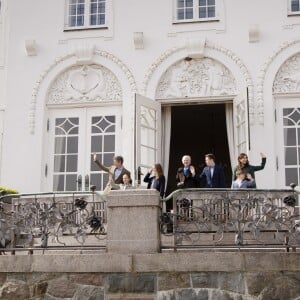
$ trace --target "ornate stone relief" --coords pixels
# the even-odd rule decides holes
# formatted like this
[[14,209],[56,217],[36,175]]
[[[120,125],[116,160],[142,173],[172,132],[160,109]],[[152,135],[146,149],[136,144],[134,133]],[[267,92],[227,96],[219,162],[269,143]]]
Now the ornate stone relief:
[[280,68],[276,75],[273,85],[273,93],[293,93],[300,92],[300,53],[298,53],[287,60]]
[[[239,67],[240,71],[243,76],[245,82],[248,87],[249,95],[249,106],[250,122],[253,123],[255,122],[255,114],[263,114],[263,105],[258,106],[260,107],[255,107],[254,103],[253,82],[252,78],[249,71],[243,62],[235,53],[228,49],[220,45],[214,43],[210,41],[206,40],[205,43],[205,47],[219,52],[231,59],[232,62]],[[186,45],[181,46],[176,46],[171,48],[167,50],[158,57],[150,66],[145,75],[142,86],[141,93],[146,95],[147,91],[148,85],[153,74],[158,68],[162,63],[175,53],[179,51],[182,51],[186,49]]]
[[[37,99],[40,88],[42,83],[46,77],[50,72],[52,70],[58,65],[71,58],[75,56],[77,57],[77,63],[79,63],[78,58],[78,51],[74,51],[67,54],[56,58],[52,63],[48,65],[46,69],[42,72],[34,85],[30,104],[29,115],[29,129],[31,134],[34,134],[35,130],[36,114]],[[134,94],[137,90],[137,86],[133,75],[130,69],[118,58],[114,55],[106,51],[94,49],[94,55],[99,56],[108,60],[114,63],[123,73],[127,79],[129,83],[131,88],[131,92]]]
[[48,104],[59,104],[70,103],[87,102],[110,101],[121,101],[122,97],[122,90],[119,82],[114,74],[106,68],[102,66],[93,64],[93,65],[75,66],[62,73],[54,82],[50,88],[48,94]]
[[201,59],[181,60],[170,67],[163,75],[159,83],[156,93],[156,98],[161,99],[188,97],[198,97],[215,96],[232,95],[236,94],[236,85],[235,80],[230,71],[223,65],[215,60],[208,58],[203,58]]

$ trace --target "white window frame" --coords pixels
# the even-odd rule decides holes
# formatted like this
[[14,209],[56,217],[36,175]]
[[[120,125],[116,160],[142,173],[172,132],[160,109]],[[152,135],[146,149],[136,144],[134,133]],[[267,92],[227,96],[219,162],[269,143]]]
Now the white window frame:
[[[291,8],[292,0],[287,0],[287,12],[288,16],[291,16],[300,15],[300,8],[299,6],[299,10],[297,11],[295,11],[293,12]],[[298,0],[299,4],[300,7],[300,0]]]
[[215,17],[200,18],[199,15],[199,4],[198,6],[199,0],[193,0],[193,18],[191,19],[185,19],[181,20],[177,19],[177,0],[173,0],[173,24],[182,23],[204,22],[206,22],[219,21],[220,19],[218,12],[219,2],[219,0],[215,0]]
[[100,25],[90,25],[90,12],[91,0],[85,0],[84,6],[85,4],[84,19],[84,25],[82,26],[69,26],[69,1],[71,0],[65,0],[65,19],[64,30],[67,31],[79,30],[92,29],[107,29],[108,27],[110,17],[111,13],[111,0],[105,0],[105,23]]

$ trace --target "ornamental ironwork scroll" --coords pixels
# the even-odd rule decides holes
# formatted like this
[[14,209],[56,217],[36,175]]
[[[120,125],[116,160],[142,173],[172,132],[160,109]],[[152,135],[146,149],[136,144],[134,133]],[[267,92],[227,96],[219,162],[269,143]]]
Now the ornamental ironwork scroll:
[[48,248],[50,243],[53,246],[86,246],[87,236],[92,236],[97,240],[102,240],[106,238],[106,210],[104,201],[95,200],[95,195],[80,195],[51,197],[37,196],[29,198],[25,197],[8,199],[7,197],[0,198],[0,251],[6,251],[11,248],[33,248],[35,247]]
[[229,246],[240,247],[246,246],[271,247],[285,246],[286,247],[300,247],[300,222],[298,202],[298,194],[292,190],[209,190],[205,189],[199,190],[190,190],[178,190],[173,195],[173,211],[162,214],[160,227],[163,235],[174,235],[173,247],[204,247],[208,246],[217,247]]

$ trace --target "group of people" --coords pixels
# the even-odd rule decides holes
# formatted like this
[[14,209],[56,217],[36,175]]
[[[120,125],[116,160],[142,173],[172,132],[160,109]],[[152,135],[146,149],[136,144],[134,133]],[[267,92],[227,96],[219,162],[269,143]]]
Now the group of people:
[[[206,165],[201,172],[197,172],[197,169],[192,164],[191,156],[185,154],[182,158],[182,166],[177,170],[176,179],[178,188],[195,188],[199,187],[201,181],[204,181],[205,188],[225,188],[225,179],[224,170],[222,166],[216,164],[216,160],[214,154],[205,154],[205,163]],[[264,169],[266,162],[266,156],[261,152],[261,164],[256,166],[250,164],[246,153],[241,153],[238,157],[238,165],[233,169],[232,189],[249,188],[256,188],[255,172]],[[93,153],[93,159],[100,169],[108,173],[109,177],[108,183],[104,190],[104,194],[108,192],[112,189],[117,189],[124,190],[133,188],[131,176],[130,172],[123,165],[124,161],[122,156],[118,156],[114,157],[114,164],[110,167],[104,166],[97,158],[96,153]],[[161,197],[164,197],[166,181],[161,164],[157,163],[144,175],[144,182],[147,183],[147,188],[159,191]]]

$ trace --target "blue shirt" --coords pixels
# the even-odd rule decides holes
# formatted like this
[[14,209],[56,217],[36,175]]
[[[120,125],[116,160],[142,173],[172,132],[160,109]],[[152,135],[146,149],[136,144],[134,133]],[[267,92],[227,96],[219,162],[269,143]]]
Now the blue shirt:
[[118,177],[119,177],[123,169],[124,168],[116,168],[114,174],[115,181]]
[[190,167],[188,166],[189,167],[184,167],[183,172],[184,170],[184,175],[187,175]]

